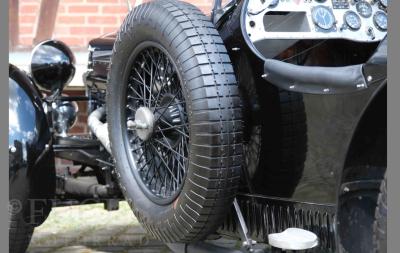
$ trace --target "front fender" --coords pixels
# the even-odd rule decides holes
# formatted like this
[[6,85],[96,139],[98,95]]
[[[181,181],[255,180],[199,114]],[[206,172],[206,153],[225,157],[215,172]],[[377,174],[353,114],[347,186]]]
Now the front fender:
[[9,199],[14,211],[22,211],[26,220],[34,225],[40,225],[47,216],[51,208],[51,201],[54,197],[55,189],[55,177],[54,154],[51,147],[51,134],[39,91],[27,75],[16,67],[10,64],[9,69],[9,155]]

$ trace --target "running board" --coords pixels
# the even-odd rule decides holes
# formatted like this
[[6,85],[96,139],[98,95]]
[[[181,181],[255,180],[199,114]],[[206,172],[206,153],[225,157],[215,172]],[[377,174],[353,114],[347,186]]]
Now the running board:
[[289,228],[284,231],[280,233],[274,233],[268,235],[268,241],[270,246],[284,250],[305,250],[313,248],[318,246],[318,237],[313,233],[309,231],[297,228]]
[[[236,198],[242,214],[243,214],[249,237],[254,240],[259,244],[268,244],[268,235],[282,232],[289,228],[297,228],[312,232],[317,235],[318,241],[317,252],[333,253],[337,251],[336,246],[335,233],[336,207],[332,204],[316,204],[269,197],[260,195],[239,193]],[[233,207],[226,218],[224,223],[218,231],[218,233],[224,236],[238,239],[242,239],[242,229],[240,224],[237,220],[237,213]]]

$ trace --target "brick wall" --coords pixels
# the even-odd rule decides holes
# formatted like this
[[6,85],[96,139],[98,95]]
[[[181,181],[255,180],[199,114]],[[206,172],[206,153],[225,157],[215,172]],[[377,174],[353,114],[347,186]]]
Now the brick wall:
[[[53,38],[59,39],[65,42],[70,46],[74,48],[86,48],[89,40],[100,35],[111,32],[116,31],[122,22],[128,11],[126,0],[60,0],[57,15]],[[35,34],[36,24],[38,19],[40,4],[40,0],[19,0],[19,23],[20,27],[19,34],[19,44],[18,48],[31,48]],[[185,0],[197,6],[205,13],[209,13],[213,0]],[[132,4],[135,5],[135,0],[131,0]],[[143,3],[149,0],[144,0]]]
[[[88,41],[103,34],[116,31],[119,27],[126,15],[128,11],[126,0],[60,0],[58,9],[53,38],[62,40],[75,50],[83,49],[87,48]],[[35,29],[38,19],[40,4],[40,0],[19,0],[19,46],[15,49],[19,50],[32,48],[33,40],[35,36]],[[79,110],[78,121],[75,125],[68,133],[78,135],[84,135],[88,133],[87,122],[87,102],[78,102]],[[205,13],[209,14],[213,0],[185,0],[196,5]],[[73,166],[71,161],[61,159],[57,159],[56,164],[58,172],[63,173],[68,166],[75,171],[77,168]],[[80,96],[84,95],[84,90],[71,90],[67,89],[64,93],[71,96]],[[133,6],[136,0],[131,0]]]
[[[85,101],[76,102],[78,103],[79,110],[77,123],[70,129],[69,133],[76,135],[84,135],[88,133],[87,120],[88,115],[87,112],[87,104],[89,104]],[[63,92],[69,96],[85,96],[85,91],[83,90],[67,90]]]

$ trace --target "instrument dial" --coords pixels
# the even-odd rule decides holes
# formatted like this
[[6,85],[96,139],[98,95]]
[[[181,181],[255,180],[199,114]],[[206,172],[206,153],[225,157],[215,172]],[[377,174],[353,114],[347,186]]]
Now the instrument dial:
[[386,31],[388,25],[387,16],[384,12],[380,11],[374,14],[373,20],[375,25],[378,29],[382,31]]
[[384,7],[387,8],[388,4],[388,0],[379,0],[380,4]]
[[361,18],[353,11],[349,11],[345,13],[344,17],[346,25],[352,30],[359,30],[361,27]]
[[356,4],[356,8],[358,12],[361,16],[365,18],[369,18],[372,14],[372,8],[370,4],[368,2],[364,1],[361,1]]
[[273,7],[277,6],[280,0],[272,0],[269,5],[268,7],[272,8]]
[[335,22],[335,18],[332,12],[328,7],[322,6],[317,6],[312,9],[312,18],[314,23],[320,28],[325,30],[329,30],[334,26]]

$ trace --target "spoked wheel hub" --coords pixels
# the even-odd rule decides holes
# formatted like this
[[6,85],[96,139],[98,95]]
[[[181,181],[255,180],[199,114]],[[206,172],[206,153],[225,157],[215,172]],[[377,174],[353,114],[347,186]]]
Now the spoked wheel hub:
[[[184,108],[179,104],[183,103],[177,100],[173,101],[172,102],[173,98],[171,94],[166,94],[161,101],[161,108],[163,108],[162,112],[158,111],[153,108],[142,107],[138,108],[135,114],[135,120],[127,120],[127,126],[129,130],[136,130],[137,135],[142,141],[146,141],[150,139],[154,132],[164,132],[167,137],[169,143],[173,146],[177,145],[181,135],[174,129],[181,127],[185,121]],[[156,127],[160,128],[160,131],[155,131]]]
[[154,43],[149,42],[142,45],[133,63],[127,89],[126,108],[126,124],[128,144],[132,151],[130,155],[133,162],[136,166],[132,171],[142,189],[150,199],[159,204],[170,204],[179,194],[185,178],[187,164],[189,135],[185,99],[183,95],[180,80],[175,67],[168,55],[163,49]]
[[155,120],[153,112],[148,108],[146,107],[141,107],[136,111],[135,116],[135,120],[128,120],[127,124],[128,128],[132,130],[136,130],[137,134],[138,137],[143,141],[144,141],[148,140],[151,136],[153,132],[154,128]]

